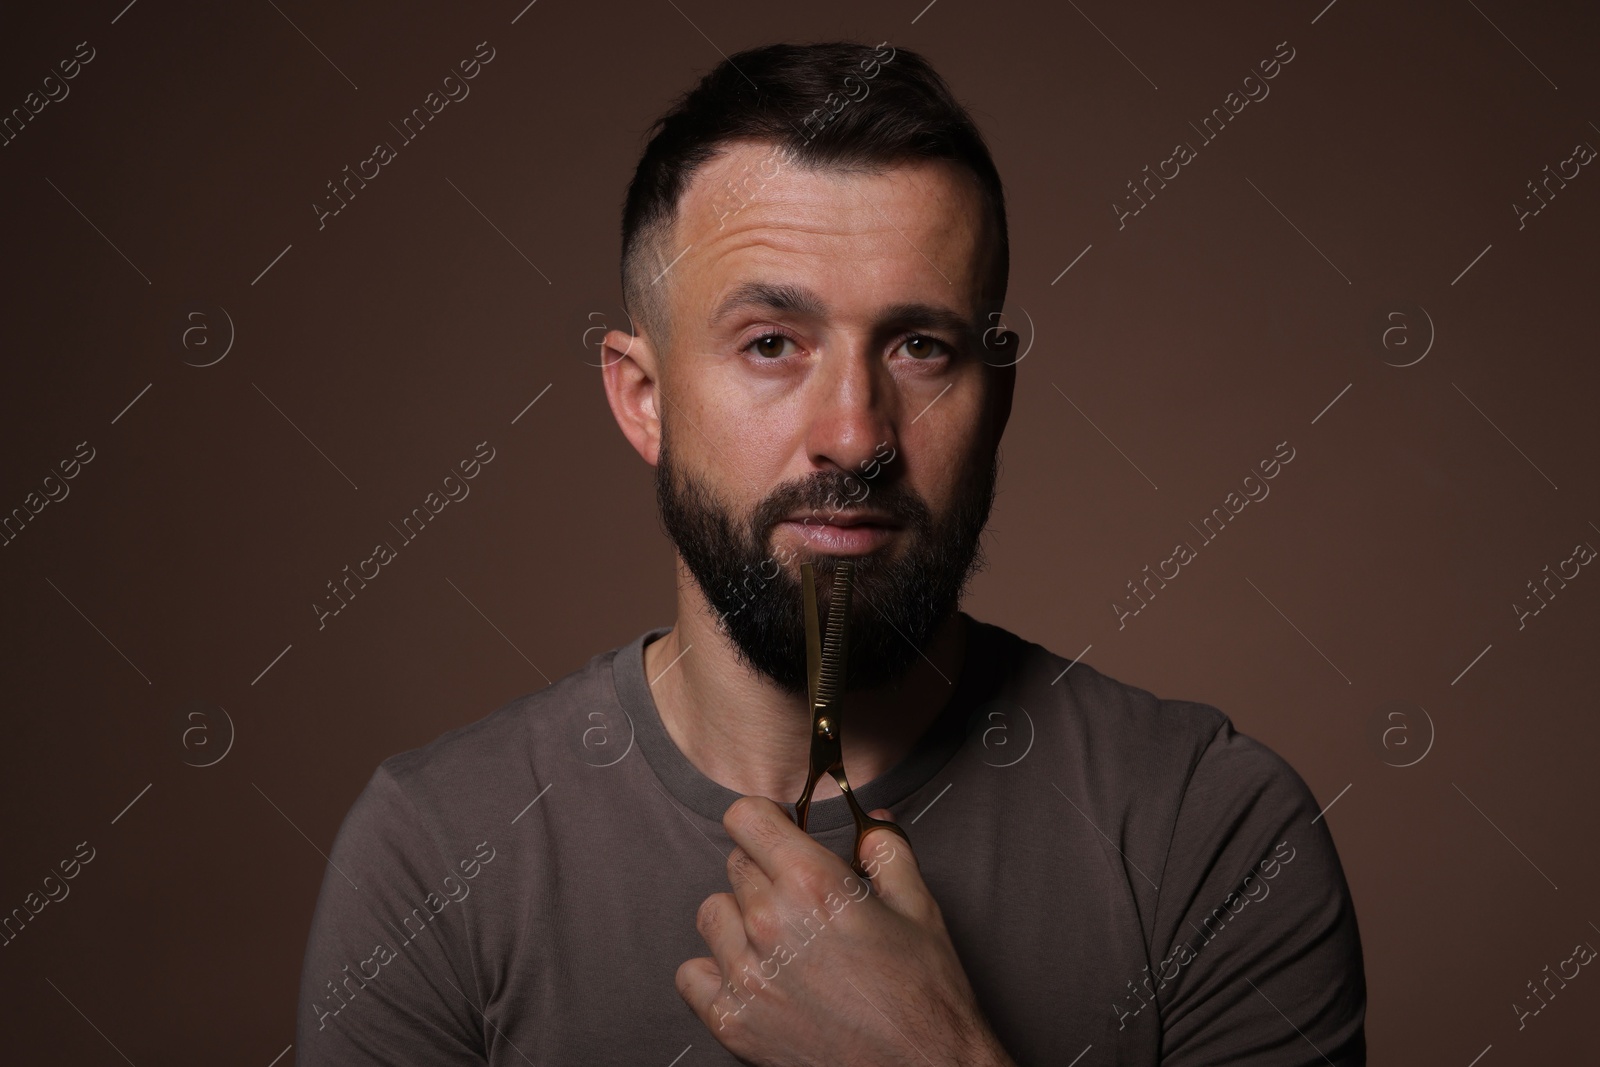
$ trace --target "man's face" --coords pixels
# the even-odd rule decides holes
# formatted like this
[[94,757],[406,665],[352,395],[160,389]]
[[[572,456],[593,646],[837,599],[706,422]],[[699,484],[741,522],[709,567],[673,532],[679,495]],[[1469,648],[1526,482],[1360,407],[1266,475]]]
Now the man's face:
[[[819,609],[828,611],[835,558],[849,555],[855,562],[847,688],[898,681],[917,660],[937,627],[958,607],[966,580],[981,563],[979,541],[994,495],[998,439],[1009,409],[1012,372],[985,365],[978,298],[988,251],[982,200],[973,180],[950,163],[906,163],[875,175],[802,169],[764,145],[743,144],[703,166],[684,195],[669,257],[683,253],[662,276],[672,320],[670,352],[658,353],[660,435],[656,481],[663,522],[687,567],[746,662],[792,693],[804,694],[807,680],[799,564],[816,563]],[[741,182],[742,198],[730,196],[727,181]]]

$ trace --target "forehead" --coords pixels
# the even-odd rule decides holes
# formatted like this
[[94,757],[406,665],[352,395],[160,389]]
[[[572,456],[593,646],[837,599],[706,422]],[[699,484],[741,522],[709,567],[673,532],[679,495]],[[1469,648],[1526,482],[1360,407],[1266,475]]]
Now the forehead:
[[709,317],[728,294],[753,280],[799,286],[821,293],[830,311],[867,316],[880,305],[918,302],[955,308],[971,319],[977,312],[989,242],[988,221],[977,179],[956,163],[940,160],[898,162],[872,172],[802,166],[768,143],[735,142],[699,168],[682,196],[668,257],[680,256],[670,267],[675,321],[710,329]]

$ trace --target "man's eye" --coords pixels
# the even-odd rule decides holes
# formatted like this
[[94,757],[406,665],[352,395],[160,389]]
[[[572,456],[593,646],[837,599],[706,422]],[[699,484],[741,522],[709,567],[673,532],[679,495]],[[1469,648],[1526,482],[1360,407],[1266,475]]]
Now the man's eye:
[[778,357],[784,354],[783,345],[793,340],[786,335],[779,333],[768,333],[756,338],[745,346],[745,350],[764,357]]
[[911,335],[901,342],[897,349],[906,349],[908,354],[918,360],[926,360],[937,356],[947,351],[947,347],[941,342],[933,338],[920,335]]

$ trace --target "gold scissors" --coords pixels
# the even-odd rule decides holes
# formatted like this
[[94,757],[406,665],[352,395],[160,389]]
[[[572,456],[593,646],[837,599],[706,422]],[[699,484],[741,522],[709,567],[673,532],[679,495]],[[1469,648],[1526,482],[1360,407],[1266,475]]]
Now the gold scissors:
[[809,777],[796,807],[796,824],[805,830],[815,784],[825,773],[833,776],[850,807],[856,826],[856,839],[852,854],[852,867],[862,878],[870,877],[860,860],[861,842],[871,829],[886,828],[910,842],[905,830],[894,822],[873,818],[862,809],[851,790],[843,767],[840,720],[847,656],[849,615],[854,565],[850,559],[838,558],[835,563],[830,610],[825,625],[819,621],[814,565],[809,561],[801,564],[807,656],[807,687],[812,716]]

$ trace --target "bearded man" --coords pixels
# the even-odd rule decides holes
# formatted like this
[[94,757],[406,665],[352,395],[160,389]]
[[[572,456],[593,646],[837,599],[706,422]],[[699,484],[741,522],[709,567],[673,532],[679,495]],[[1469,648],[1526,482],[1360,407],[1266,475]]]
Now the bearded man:
[[[656,123],[627,193],[622,226],[622,288],[635,328],[606,334],[602,381],[619,429],[654,472],[662,523],[676,550],[677,618],[429,746],[385,760],[344,821],[318,903],[303,971],[297,1050],[301,1064],[1165,1065],[1364,1065],[1365,982],[1355,914],[1338,856],[1311,792],[1288,764],[1206,704],[1158,698],[961,611],[998,484],[998,452],[1019,372],[1016,334],[991,327],[1004,301],[1009,259],[1003,186],[979,132],[937,72],[910,50],[838,42],[753,48],[721,63]],[[841,740],[854,801],[905,833],[877,827],[858,843],[850,796],[824,774],[801,829],[797,817],[814,727],[801,582],[811,563],[819,615],[849,611]],[[852,595],[835,605],[831,578],[849,559]]]

